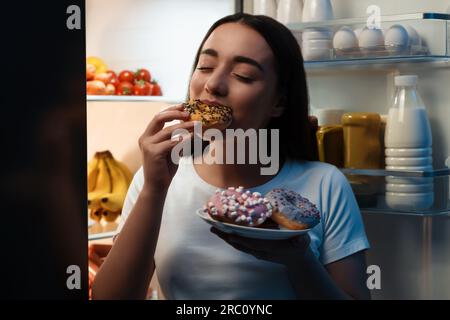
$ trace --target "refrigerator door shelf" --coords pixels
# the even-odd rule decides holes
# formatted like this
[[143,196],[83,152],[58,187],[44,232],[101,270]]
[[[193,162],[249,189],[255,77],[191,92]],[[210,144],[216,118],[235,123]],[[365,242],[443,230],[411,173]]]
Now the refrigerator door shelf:
[[[343,50],[339,48],[333,48],[331,57],[325,57],[317,61],[305,61],[306,68],[328,68],[331,66],[342,66],[403,63],[416,62],[430,62],[442,60],[447,61],[450,59],[450,15],[439,13],[416,13],[412,14],[382,16],[380,19],[380,24],[376,26],[367,26],[367,17],[350,19],[337,19],[318,22],[300,23],[287,24],[294,33],[307,32],[321,28],[327,28],[333,31],[333,34],[344,27],[353,29],[359,38],[360,46],[349,50]],[[388,30],[394,26],[399,27],[401,26],[408,30],[408,45],[397,47],[391,43],[389,39],[383,44],[380,43],[373,47],[367,48],[361,47],[361,38],[364,34],[364,29],[379,28],[386,36]]]

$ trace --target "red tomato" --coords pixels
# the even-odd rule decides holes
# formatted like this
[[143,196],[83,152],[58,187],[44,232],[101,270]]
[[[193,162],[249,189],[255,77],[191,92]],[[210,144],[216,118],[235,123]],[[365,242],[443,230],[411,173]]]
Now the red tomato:
[[151,91],[152,89],[150,83],[143,80],[138,80],[140,81],[137,81],[134,87],[134,95],[145,96],[151,95]]
[[135,78],[137,81],[142,80],[147,81],[145,82],[150,82],[151,80],[151,75],[149,71],[147,69],[141,68],[140,70],[139,68],[135,74]]
[[108,83],[108,84],[112,84],[116,87],[119,83],[119,81],[117,75],[114,71],[110,70],[109,69],[106,73],[110,75],[110,79]]
[[117,77],[112,77],[108,83],[109,84],[111,84],[115,86],[116,88],[120,82],[119,81]]
[[121,72],[120,73],[118,77],[118,78],[120,82],[125,82],[134,83],[134,74],[133,72],[128,70],[125,70]]
[[113,71],[111,70],[107,70],[106,73],[111,75],[113,78],[117,78],[117,74]]
[[117,95],[132,95],[134,87],[132,83],[125,81],[123,82],[121,82],[117,85],[116,92]]
[[160,86],[159,85],[156,81],[152,81],[151,86],[152,87],[151,90],[151,95],[154,96],[160,96],[162,95],[162,91]]

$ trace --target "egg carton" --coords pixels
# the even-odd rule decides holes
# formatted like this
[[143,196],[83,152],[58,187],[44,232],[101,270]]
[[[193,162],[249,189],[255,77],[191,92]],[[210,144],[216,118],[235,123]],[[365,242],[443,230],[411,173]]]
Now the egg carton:
[[382,45],[368,48],[360,47],[348,50],[333,49],[333,59],[353,59],[376,58],[396,57],[415,56],[426,56],[430,54],[428,48],[424,46],[390,46]]

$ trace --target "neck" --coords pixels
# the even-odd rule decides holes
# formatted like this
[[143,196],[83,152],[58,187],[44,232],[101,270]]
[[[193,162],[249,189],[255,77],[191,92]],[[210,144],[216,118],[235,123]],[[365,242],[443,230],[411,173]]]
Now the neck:
[[[246,157],[245,164],[237,164],[237,160],[232,163],[234,164],[227,164],[225,160],[223,162],[223,164],[215,163],[205,163],[205,159],[200,157],[194,158],[194,167],[197,173],[203,180],[212,185],[221,188],[225,188],[233,186],[235,187],[242,186],[245,188],[255,187],[263,184],[274,178],[280,171],[284,162],[284,158],[280,158],[278,170],[272,174],[267,174],[261,169],[269,167],[267,166],[260,163],[258,158],[256,164],[249,164],[248,157]],[[223,158],[226,159],[226,152],[224,148],[223,154]]]

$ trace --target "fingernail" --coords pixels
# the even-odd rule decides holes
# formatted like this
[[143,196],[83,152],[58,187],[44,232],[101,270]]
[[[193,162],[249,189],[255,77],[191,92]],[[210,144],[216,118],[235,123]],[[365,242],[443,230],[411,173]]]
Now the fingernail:
[[183,116],[185,116],[186,117],[190,115],[190,113],[186,111],[184,111],[182,112]]

